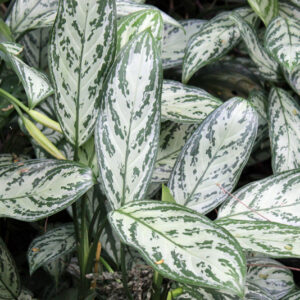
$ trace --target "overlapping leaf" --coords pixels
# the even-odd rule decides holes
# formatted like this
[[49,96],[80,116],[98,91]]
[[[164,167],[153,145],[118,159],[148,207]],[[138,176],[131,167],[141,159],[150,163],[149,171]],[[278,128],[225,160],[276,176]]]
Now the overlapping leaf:
[[98,112],[99,103],[99,96],[105,76],[114,56],[116,30],[114,0],[104,1],[94,0],[80,1],[76,0],[71,2],[65,0],[60,2],[59,12],[54,26],[50,44],[50,67],[55,87],[56,96],[55,101],[58,118],[64,133],[70,142],[74,144],[77,148],[87,140],[93,131]]
[[300,296],[300,290],[296,290],[294,291],[293,291],[287,295],[283,298],[281,299],[284,300],[298,300]]
[[[183,294],[179,295],[176,299],[181,300],[185,299],[190,300],[200,300],[198,299],[205,300],[240,300],[241,298],[232,294],[222,293],[213,290],[201,288],[197,288],[190,286],[183,286]],[[268,294],[265,290],[254,284],[250,282],[246,282],[245,287],[245,295],[244,299],[251,300],[273,300],[270,294]]]
[[28,30],[36,28],[47,27],[52,25],[56,16],[58,5],[58,0],[16,0],[8,17],[7,21],[14,35],[17,36]]
[[192,37],[188,43],[185,54],[183,65],[182,81],[185,83],[191,78],[194,73],[202,67],[222,57],[235,46],[239,39],[240,35],[238,30],[230,18],[228,13],[224,13],[217,16],[202,26],[200,32]]
[[191,210],[178,205],[159,201],[140,201],[131,203],[109,214],[109,220],[114,229],[125,243],[137,249],[145,259],[147,263],[164,276],[175,280],[179,282],[219,289],[242,296],[244,292],[245,264],[243,254],[238,244],[227,231],[215,225],[205,217]]
[[300,65],[299,67],[295,67],[292,71],[284,69],[284,74],[287,81],[293,90],[300,96]]
[[[49,141],[51,141],[68,160],[73,160],[74,156],[74,150],[72,144],[69,143],[61,133],[36,122],[35,124],[40,131],[46,136]],[[40,104],[35,110],[45,115],[53,120],[56,120],[56,117],[54,105],[54,97],[48,97],[45,101]],[[45,158],[53,158],[53,156],[43,149],[34,139],[29,136],[35,152],[36,157],[40,159]],[[28,134],[27,130],[23,130],[24,134]]]
[[300,242],[299,238],[300,232],[300,228],[295,226],[288,225],[266,221],[257,221],[241,220],[226,218],[228,219],[221,219],[216,222],[219,226],[221,226],[230,232],[238,241],[241,246],[246,250],[262,253],[262,254],[273,257],[300,257]]
[[181,25],[185,31],[184,31],[176,26],[168,24],[165,24],[164,29],[163,43],[162,52],[162,62],[164,68],[170,68],[182,65],[186,45],[190,38],[196,33],[197,33],[206,21],[204,20],[192,19],[188,19],[190,20],[185,20],[179,21]]
[[296,101],[289,93],[282,89],[273,87],[270,92],[269,99],[269,108],[270,130],[270,137],[272,153],[272,166],[274,174],[294,169],[300,168],[300,159],[299,155],[300,151],[300,106]]
[[76,245],[74,226],[73,224],[66,224],[59,227],[50,230],[44,234],[34,239],[29,246],[27,254],[27,258],[31,274],[35,272],[38,268],[51,262],[69,253],[75,249]]
[[249,220],[260,220],[264,221],[268,220],[274,222],[296,226],[300,226],[300,196],[298,192],[300,187],[300,169],[296,170],[290,171],[277,175],[268,177],[264,179],[249,184],[234,193],[234,198],[229,197],[219,210],[218,219],[224,219]]
[[279,2],[279,15],[285,18],[293,18],[297,20],[299,20],[300,18],[300,7],[298,7],[289,2],[281,2],[283,1]]
[[169,187],[177,203],[184,205],[202,213],[206,213],[214,208],[227,198],[222,189],[229,191],[233,189],[238,180],[242,170],[246,163],[250,154],[256,136],[257,128],[257,114],[250,104],[241,98],[233,98],[225,103],[214,111],[205,119],[187,142],[177,160],[171,175],[169,182]]
[[15,71],[23,85],[27,96],[29,108],[33,108],[38,104],[49,96],[54,92],[50,82],[46,75],[42,73],[31,67],[30,67],[17,57],[13,55],[6,53],[7,56],[14,71]]
[[24,46],[24,55],[28,64],[32,67],[42,70],[46,69],[48,65],[48,45],[50,33],[50,28],[40,28],[42,29],[37,29],[29,32],[25,34],[21,41]]
[[248,99],[249,102],[253,105],[256,110],[258,114],[258,128],[256,140],[255,144],[257,144],[261,142],[267,135],[268,137],[268,127],[267,106],[267,99],[266,95],[263,91],[255,90],[251,92],[250,93]]
[[21,284],[18,272],[14,261],[6,246],[0,237],[0,294],[0,299],[16,299],[21,291]]
[[[138,3],[136,1],[122,0],[118,0],[116,1],[117,11],[117,16],[119,17],[123,17],[138,11],[148,9],[153,9],[158,10],[155,6]],[[163,19],[164,23],[170,24],[174,26],[181,28],[181,25],[174,19],[165,13],[163,11],[159,10]]]
[[162,38],[163,32],[163,21],[160,13],[158,10],[150,9],[146,9],[148,10],[143,10],[133,13],[121,20],[122,21],[118,24],[117,35],[117,42],[116,51],[119,52],[121,48],[129,42],[133,38],[139,33],[149,28],[152,34],[156,41],[158,49],[161,49]]
[[236,14],[232,14],[230,18],[234,21],[238,28],[240,32],[242,38],[248,50],[250,56],[252,60],[257,66],[259,71],[264,78],[268,80],[275,81],[279,79],[279,66],[277,62],[269,56],[269,55],[260,43],[255,31],[249,24]]
[[161,63],[154,39],[148,31],[144,31],[131,41],[121,52],[111,69],[103,89],[103,103],[95,131],[96,137],[96,148],[100,172],[100,178],[107,196],[113,208],[117,208],[129,201],[142,199],[146,192],[148,184],[151,178],[158,146],[160,118],[160,103],[162,78]]
[[272,20],[267,29],[265,36],[265,43],[266,47],[278,62],[288,69],[293,70],[300,62],[300,21],[290,18],[284,18],[280,16]]
[[188,86],[176,81],[164,80],[163,84],[161,104],[162,120],[169,120],[180,123],[189,123],[193,124],[200,123],[213,111],[223,103],[220,100],[203,90],[199,88]]
[[278,15],[278,0],[248,0],[249,5],[250,5],[257,14],[262,20],[266,26],[269,24],[272,19]]
[[0,154],[0,167],[4,166],[8,164],[21,162],[25,161],[29,159],[29,156],[24,155],[8,154]]
[[292,272],[283,265],[275,260],[269,258],[259,257],[254,257],[247,260],[248,267],[247,276],[247,280],[252,282],[259,286],[263,289],[267,291],[275,299],[280,299],[290,292],[295,286]]
[[56,160],[29,160],[29,161],[2,166],[0,173],[0,185],[5,188],[0,191],[0,216],[13,218],[26,221],[34,221],[56,213],[71,204],[81,196],[94,184],[91,170],[88,168],[73,162],[68,162]]
[[189,124],[181,124],[168,122],[164,122],[162,125],[157,156],[154,171],[152,177],[152,182],[168,182],[170,175],[177,158],[186,142],[191,135],[196,129],[199,125]]

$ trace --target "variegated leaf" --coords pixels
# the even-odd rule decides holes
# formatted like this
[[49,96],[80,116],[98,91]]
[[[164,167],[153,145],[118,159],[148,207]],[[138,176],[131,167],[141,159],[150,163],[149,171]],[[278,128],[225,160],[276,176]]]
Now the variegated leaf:
[[33,240],[29,246],[27,253],[27,259],[29,264],[30,274],[33,274],[38,268],[51,262],[71,252],[75,249],[76,245],[75,235],[74,228],[74,224],[65,224],[61,226],[53,229],[38,237]]
[[8,217],[25,221],[34,221],[52,215],[68,206],[80,197],[94,184],[92,172],[89,168],[76,163],[56,160],[27,160],[29,161],[2,166],[0,173],[0,186],[7,187],[0,192],[0,217]]
[[267,27],[268,25],[272,19],[278,15],[278,0],[248,0],[249,4],[252,8],[262,20]]
[[182,81],[186,84],[195,72],[204,66],[222,57],[236,45],[240,37],[239,32],[234,23],[229,17],[229,13],[224,13],[217,16],[202,26],[201,30],[190,39],[186,48],[183,66]]
[[258,16],[257,15],[250,7],[245,6],[243,7],[238,8],[232,11],[236,14],[237,14],[252,27],[256,28],[259,25],[260,21]]
[[205,91],[199,88],[188,86],[176,81],[164,80],[163,83],[161,105],[162,120],[169,120],[180,123],[190,123],[194,124],[198,123],[200,124],[209,114],[222,104],[222,101],[213,96]]
[[294,291],[293,291],[287,295],[283,298],[281,299],[284,300],[299,300],[300,298],[300,290],[296,290]]
[[[19,55],[23,50],[23,46],[19,44],[11,42],[1,42],[0,45],[0,49],[4,54],[8,53],[15,56]],[[7,57],[4,57],[4,59],[6,58],[7,60]],[[3,57],[2,54],[1,56]]]
[[249,102],[253,105],[256,110],[258,114],[258,128],[256,140],[255,144],[257,144],[261,142],[267,135],[268,137],[268,124],[267,107],[268,103],[266,95],[263,91],[255,90],[251,92],[250,93],[248,99]]
[[97,0],[75,1],[65,0],[60,2],[58,17],[56,18],[50,43],[50,68],[55,88],[56,97],[55,100],[57,115],[63,131],[69,141],[77,148],[85,142],[93,132],[99,108],[99,95],[101,91],[103,82],[109,67],[114,57],[116,29],[114,0],[103,1]]
[[8,164],[21,162],[25,161],[29,159],[29,156],[24,155],[8,154],[0,154],[0,167],[4,166]]
[[[232,294],[222,293],[218,292],[218,291],[201,288],[197,288],[190,286],[183,286],[183,293],[174,299],[179,300],[185,300],[183,299],[192,300],[200,300],[198,299],[205,300],[240,300],[241,298]],[[265,290],[254,284],[250,282],[246,282],[245,287],[245,297],[242,299],[249,300],[275,300]]]
[[278,62],[288,69],[293,70],[300,62],[300,21],[290,18],[284,18],[280,16],[272,20],[267,29],[265,36],[265,45],[266,47]]
[[177,158],[186,142],[191,135],[196,129],[199,125],[189,124],[181,124],[168,122],[164,122],[162,125],[161,131],[158,151],[154,171],[152,177],[152,182],[168,182],[170,175],[175,163]]
[[16,0],[14,4],[6,22],[10,27],[13,34],[17,37],[27,30],[38,28],[51,26],[53,23],[56,16],[58,5],[58,0]]
[[15,56],[7,54],[11,65],[13,69],[16,73],[22,83],[26,93],[28,101],[28,105],[30,109],[34,108],[38,104],[52,94],[54,91],[49,80],[46,75],[42,73],[31,67],[30,67],[21,60]]
[[158,10],[150,9],[146,9],[148,10],[143,10],[133,13],[126,17],[122,19],[118,25],[117,32],[117,42],[116,51],[117,53],[133,38],[139,33],[149,28],[152,34],[155,39],[158,48],[161,49],[162,38],[163,32],[163,21],[160,13]]
[[273,257],[300,257],[300,242],[299,238],[300,232],[300,228],[295,226],[288,225],[266,221],[257,221],[241,220],[226,218],[228,219],[220,219],[215,222],[230,232],[238,241],[242,248],[246,250],[262,253],[262,254]]
[[245,261],[239,245],[228,232],[217,226],[210,220],[192,210],[178,205],[160,201],[140,201],[131,203],[109,214],[109,221],[124,243],[137,249],[147,262],[151,266],[162,275],[178,282],[224,290],[242,296],[244,292],[245,268]]
[[232,14],[230,18],[234,21],[238,28],[240,32],[242,38],[248,50],[250,56],[252,60],[256,65],[261,75],[267,80],[276,81],[280,78],[279,73],[279,66],[277,62],[269,56],[269,55],[260,43],[256,33],[252,27],[249,24],[236,14]]
[[[72,255],[71,253],[67,253],[69,254],[62,255],[57,258],[46,264],[43,264],[43,268],[53,279],[57,288],[58,284],[59,286],[59,280],[66,270],[69,264]],[[57,246],[61,246],[61,243],[60,245]],[[55,251],[57,250],[56,248]]]
[[48,45],[50,33],[50,28],[40,28],[42,29],[37,29],[29,32],[25,34],[21,41],[24,46],[24,55],[28,64],[32,67],[42,70],[45,70],[48,66]]
[[283,1],[279,2],[279,15],[285,18],[292,18],[298,20],[300,19],[300,7],[298,7],[289,2],[281,2]]
[[270,92],[269,97],[269,113],[268,111],[270,122],[270,137],[272,153],[272,166],[274,174],[289,170],[300,168],[300,155],[299,157],[300,149],[300,106],[290,94],[284,90],[279,88],[273,87]]
[[176,26],[168,24],[165,24],[164,29],[163,43],[162,52],[162,62],[165,69],[174,67],[182,65],[186,45],[191,36],[200,31],[200,29],[206,22],[205,20],[191,19],[185,20],[179,21],[181,25],[185,31],[184,31]]
[[[123,17],[138,11],[148,9],[153,9],[158,10],[155,6],[138,3],[134,1],[124,0],[117,0],[116,2],[117,12],[117,16],[119,17]],[[170,24],[177,27],[181,28],[181,27],[180,23],[165,13],[163,11],[159,10],[163,19],[164,23]]]
[[284,68],[284,74],[287,81],[293,90],[300,96],[300,66],[297,66],[291,71]]
[[247,274],[247,280],[252,282],[268,292],[274,300],[280,299],[289,293],[295,286],[292,272],[283,265],[275,260],[268,258],[254,257],[247,260],[248,269]]
[[6,299],[17,299],[21,291],[21,284],[18,272],[14,261],[11,255],[2,239],[0,237],[0,298],[5,300]]
[[129,201],[142,199],[147,191],[147,186],[151,178],[156,156],[158,145],[160,118],[160,105],[162,74],[160,57],[153,37],[147,30],[138,35],[124,47],[111,69],[103,88],[103,101],[95,132],[96,146],[100,172],[100,179],[103,185],[106,195],[115,210]]
[[[164,34],[164,39],[162,52],[163,68],[170,68],[182,65],[185,49],[187,43],[193,35],[199,32],[204,24],[208,21],[205,20],[193,19],[183,20],[179,21],[185,31],[185,33],[177,27],[165,23]],[[248,23],[254,26],[257,22],[258,18],[251,8],[247,7],[242,7],[233,11],[236,13]]]
[[221,219],[255,220],[266,220],[296,226],[300,226],[300,196],[298,192],[300,185],[300,169],[296,170],[290,171],[277,175],[268,177],[264,179],[249,184],[241,188],[234,194],[234,198],[229,197],[225,203],[221,207],[218,212],[218,218]]
[[226,195],[222,190],[222,188],[230,191],[235,187],[243,168],[247,162],[256,136],[257,128],[257,114],[249,103],[241,98],[233,98],[225,103],[214,111],[205,119],[187,142],[177,160],[169,180],[169,187],[177,203],[184,205],[201,213],[206,213],[213,209],[226,199]]

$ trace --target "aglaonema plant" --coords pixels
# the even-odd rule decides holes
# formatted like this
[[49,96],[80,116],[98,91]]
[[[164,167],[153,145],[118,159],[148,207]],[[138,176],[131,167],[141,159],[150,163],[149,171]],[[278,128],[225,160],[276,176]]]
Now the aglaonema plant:
[[[139,1],[102,0],[70,1],[16,0],[9,8],[5,22],[0,23],[1,78],[7,72],[23,85],[22,92],[10,90],[1,82],[0,94],[6,114],[1,116],[0,126],[4,126],[11,116],[18,116],[20,127],[31,141],[35,157],[0,154],[0,217],[35,223],[67,208],[74,222],[57,225],[32,240],[27,253],[30,275],[42,266],[52,277],[58,290],[61,276],[73,256],[80,271],[74,274],[76,290],[72,299],[103,299],[98,278],[105,270],[113,275],[121,270],[122,276],[115,281],[123,284],[126,298],[138,299],[128,282],[131,265],[139,261],[153,269],[152,299],[294,299],[298,296],[290,270],[284,268],[275,258],[300,257],[299,201],[299,121],[300,109],[296,98],[287,88],[300,96],[300,42],[299,4],[276,1],[248,1],[250,5],[221,13],[210,20],[193,20],[177,21],[155,7]],[[254,74],[242,73],[248,81],[252,80],[245,97],[219,97],[213,86],[223,84],[217,62],[235,65],[227,54],[235,47],[252,59],[246,59]],[[2,239],[0,245],[1,268],[0,281],[0,299],[32,299],[30,292],[23,287],[15,263]],[[243,169],[255,160],[266,140],[270,140],[273,175],[243,186],[236,191]],[[186,84],[200,76],[203,69],[213,78],[206,89]],[[170,68],[182,78],[182,83],[167,75]],[[208,214],[215,210],[218,214],[215,220]],[[162,186],[162,198],[155,196]],[[260,31],[264,32],[264,43],[261,37]],[[211,74],[209,66],[215,67]]]

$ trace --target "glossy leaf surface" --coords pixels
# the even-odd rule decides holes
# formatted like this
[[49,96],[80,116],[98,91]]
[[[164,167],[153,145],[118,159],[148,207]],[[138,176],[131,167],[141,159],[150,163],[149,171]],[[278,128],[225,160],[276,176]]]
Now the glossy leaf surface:
[[257,128],[257,114],[250,104],[240,98],[233,98],[222,105],[209,115],[201,124],[193,134],[184,147],[177,160],[171,175],[168,185],[177,203],[181,204],[202,213],[206,213],[213,209],[226,199],[226,195],[222,189],[229,191],[233,189],[250,154],[256,136]]
[[131,203],[109,214],[109,221],[123,242],[137,249],[147,262],[152,267],[165,277],[184,283],[209,287],[226,291],[242,296],[244,291],[245,265],[243,254],[238,244],[228,232],[217,226],[205,217],[191,210],[178,205],[159,201],[142,201]]

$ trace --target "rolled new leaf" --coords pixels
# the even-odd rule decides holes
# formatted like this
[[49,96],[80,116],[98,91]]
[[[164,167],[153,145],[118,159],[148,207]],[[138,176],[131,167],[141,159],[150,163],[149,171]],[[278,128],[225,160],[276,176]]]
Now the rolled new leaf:
[[53,229],[38,237],[33,240],[29,246],[27,253],[27,259],[29,264],[30,274],[33,274],[38,268],[51,262],[73,251],[76,246],[76,242],[74,228],[74,224],[66,224],[59,227]]
[[123,242],[137,249],[147,262],[151,266],[163,276],[182,283],[222,290],[243,297],[246,268],[244,255],[239,245],[227,231],[215,225],[212,221],[190,209],[178,205],[160,201],[141,201],[132,202],[109,214],[110,223]]
[[112,67],[103,88],[103,94],[102,105],[95,131],[95,138],[100,174],[100,179],[107,197],[112,207],[116,209],[130,201],[143,199],[147,190],[147,186],[150,182],[157,152],[160,126],[160,106],[162,75],[160,56],[151,33],[144,31],[138,35],[123,48]]
[[286,91],[279,88],[273,87],[270,92],[269,97],[269,107],[268,114],[270,122],[269,130],[272,154],[272,167],[274,174],[277,174],[286,171],[300,168],[300,155],[299,157],[300,149],[300,107],[296,100]]
[[228,197],[226,201],[221,207],[218,212],[218,219],[256,220],[269,221],[296,226],[300,226],[300,196],[298,192],[300,187],[300,169],[297,169],[279,174],[275,176],[271,176],[264,179],[249,184],[243,187],[233,194],[233,197]]
[[170,178],[168,186],[177,203],[193,209],[201,213],[207,213],[224,201],[227,197],[223,190],[231,191],[236,184],[244,167],[247,162],[253,146],[256,136],[258,123],[256,110],[246,101],[241,98],[233,98],[222,105],[210,114],[200,125],[187,142],[178,157]]
[[11,164],[1,167],[0,178],[0,186],[6,187],[0,191],[0,217],[7,217],[25,221],[35,221],[56,213],[66,208],[83,195],[94,183],[93,177],[91,169],[80,164],[72,162],[53,160],[29,160],[25,162]]
[[23,117],[22,120],[24,124],[25,127],[30,135],[40,146],[54,157],[58,159],[66,159],[65,157],[49,139],[41,132],[35,124],[25,117]]
[[11,255],[2,239],[0,237],[0,262],[1,260],[0,267],[0,298],[9,300],[10,299],[17,299],[21,291],[21,284],[19,275],[14,261]]
[[115,48],[116,30],[115,1],[111,0],[105,1],[100,0],[72,1],[71,5],[68,0],[60,1],[58,15],[55,22],[50,42],[49,60],[50,64],[49,66],[52,76],[56,94],[55,101],[58,120],[66,137],[77,148],[88,140],[88,138],[92,135],[99,109],[99,98],[103,82],[114,56]]

